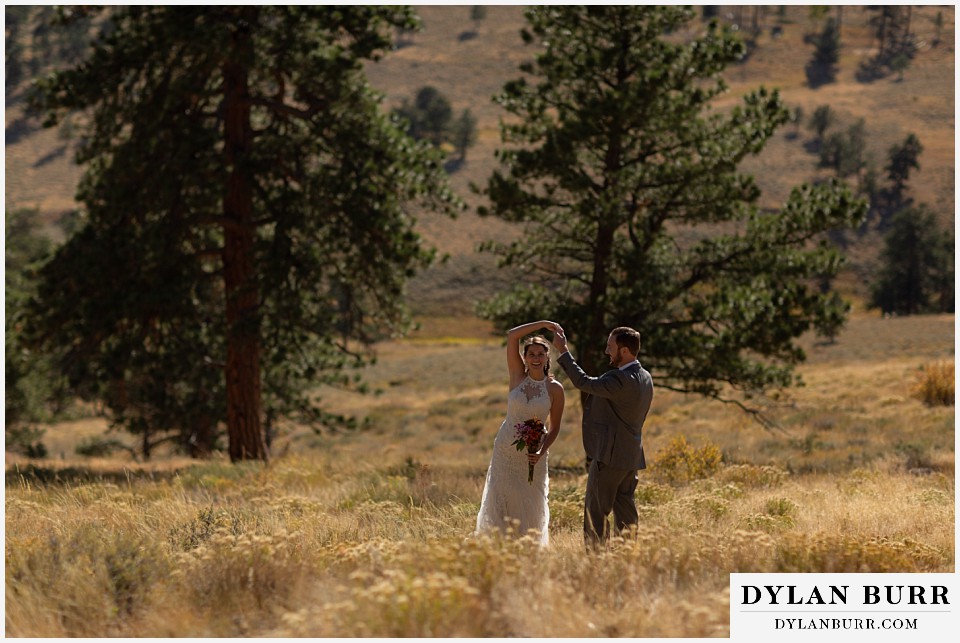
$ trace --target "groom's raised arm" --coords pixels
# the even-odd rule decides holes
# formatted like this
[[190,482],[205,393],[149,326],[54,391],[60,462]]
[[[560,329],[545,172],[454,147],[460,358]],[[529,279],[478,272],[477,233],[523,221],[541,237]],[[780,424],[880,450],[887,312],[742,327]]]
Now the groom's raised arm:
[[624,382],[618,371],[612,370],[599,377],[588,376],[580,367],[573,358],[568,350],[558,358],[558,362],[564,370],[575,387],[590,394],[606,398],[616,397],[624,388]]

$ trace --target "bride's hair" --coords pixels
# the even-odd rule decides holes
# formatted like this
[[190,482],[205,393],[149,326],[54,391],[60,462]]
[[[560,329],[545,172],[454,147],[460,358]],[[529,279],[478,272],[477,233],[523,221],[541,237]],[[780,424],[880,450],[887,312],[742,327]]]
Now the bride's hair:
[[544,367],[544,376],[546,377],[550,376],[550,344],[546,339],[541,336],[537,335],[525,341],[522,347],[522,353],[525,358],[529,348],[534,344],[542,346],[546,353],[546,361]]

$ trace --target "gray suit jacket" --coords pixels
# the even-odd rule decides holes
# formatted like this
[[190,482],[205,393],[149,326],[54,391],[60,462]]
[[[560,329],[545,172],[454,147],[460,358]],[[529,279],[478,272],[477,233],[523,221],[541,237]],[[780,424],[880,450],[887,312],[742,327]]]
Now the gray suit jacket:
[[582,430],[583,444],[587,456],[614,469],[633,470],[646,468],[642,442],[642,428],[653,398],[653,387],[651,374],[637,364],[625,370],[613,369],[598,377],[588,377],[568,352],[560,356],[558,361],[576,388],[589,394],[584,401]]

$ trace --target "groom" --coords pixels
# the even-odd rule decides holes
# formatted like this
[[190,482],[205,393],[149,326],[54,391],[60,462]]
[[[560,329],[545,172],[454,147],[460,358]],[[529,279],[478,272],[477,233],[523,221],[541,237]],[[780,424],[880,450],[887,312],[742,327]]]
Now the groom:
[[616,327],[609,335],[605,352],[613,368],[599,377],[587,376],[570,354],[563,329],[558,324],[552,341],[561,354],[558,361],[576,388],[586,393],[583,405],[582,438],[589,465],[584,510],[584,531],[586,544],[591,548],[606,542],[609,536],[607,517],[613,510],[616,533],[639,522],[634,496],[638,481],[637,470],[646,468],[642,445],[641,431],[653,397],[652,377],[637,361],[640,345],[640,333],[628,327]]

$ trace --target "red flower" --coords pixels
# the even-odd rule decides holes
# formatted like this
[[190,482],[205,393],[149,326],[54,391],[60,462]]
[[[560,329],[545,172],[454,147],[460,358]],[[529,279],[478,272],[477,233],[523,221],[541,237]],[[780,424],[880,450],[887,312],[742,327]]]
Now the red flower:
[[[516,439],[512,444],[516,447],[518,451],[523,451],[525,447],[528,453],[536,453],[539,449],[546,431],[544,424],[536,417],[524,421],[515,425],[516,435]],[[534,465],[528,464],[528,483],[532,484]]]

